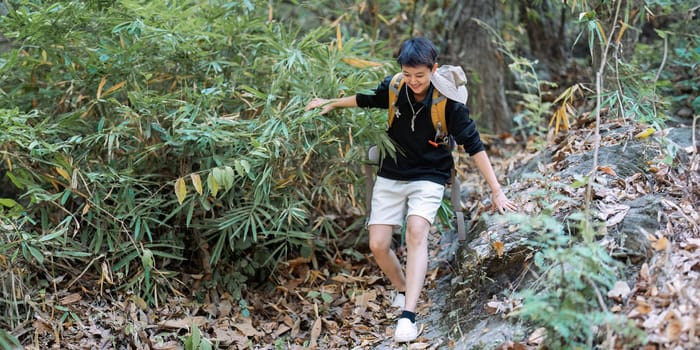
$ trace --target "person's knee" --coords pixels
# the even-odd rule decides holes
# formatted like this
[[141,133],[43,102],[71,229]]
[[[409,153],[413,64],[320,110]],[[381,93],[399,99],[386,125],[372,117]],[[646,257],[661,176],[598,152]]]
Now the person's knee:
[[372,252],[375,256],[380,255],[384,255],[390,252],[391,246],[391,240],[375,238],[370,238],[369,243],[369,247]]
[[423,218],[416,218],[416,220],[411,220],[407,223],[406,232],[406,241],[407,245],[419,245],[427,243],[427,238],[430,227],[430,224]]

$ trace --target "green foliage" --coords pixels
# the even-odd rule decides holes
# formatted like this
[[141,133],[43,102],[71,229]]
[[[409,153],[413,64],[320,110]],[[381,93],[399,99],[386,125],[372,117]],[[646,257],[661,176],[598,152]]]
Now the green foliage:
[[21,349],[22,347],[17,338],[4,329],[0,329],[0,349],[7,350],[12,350]]
[[192,324],[190,328],[191,328],[191,334],[185,338],[184,347],[185,350],[210,350],[215,348],[211,341],[203,337],[201,332],[196,324]]
[[[606,65],[606,79],[600,108],[611,111],[611,116],[626,120],[630,120],[663,128],[670,115],[682,108],[688,108],[697,114],[700,109],[700,90],[695,73],[700,52],[700,38],[697,34],[700,25],[691,18],[677,18],[669,20],[668,27],[663,30],[653,29],[654,33],[641,33],[645,24],[652,28],[653,23],[649,24],[631,2],[621,8],[619,20],[625,25],[616,27],[611,39],[609,29],[605,27],[603,16],[586,8],[579,18],[581,29],[577,41],[586,35],[592,56],[596,57],[610,39],[610,51]],[[690,13],[692,4],[688,2],[676,1],[647,1],[652,14],[659,16]],[[643,40],[634,46],[634,55],[627,55],[623,52],[631,49],[621,44],[621,39],[626,36],[638,36]],[[607,9],[611,14],[613,9]]]
[[96,262],[104,262],[115,274],[114,284],[136,292],[152,304],[174,287],[176,273],[185,267],[213,272],[209,286],[224,286],[238,296],[249,277],[263,278],[282,258],[328,247],[330,241],[362,219],[354,208],[361,195],[356,164],[368,143],[387,145],[380,114],[342,112],[324,116],[302,110],[311,96],[336,96],[370,88],[386,74],[383,68],[359,69],[342,60],[364,56],[370,47],[360,41],[346,40],[341,51],[329,41],[335,34],[328,26],[301,33],[277,21],[267,22],[267,1],[151,2],[124,0],[110,5],[74,1],[56,2],[8,1],[9,15],[0,19],[0,30],[15,43],[13,49],[2,56],[0,75],[0,159],[7,167],[7,175],[21,193],[17,198],[0,202],[4,213],[10,213],[15,230],[4,238],[2,249],[14,257],[17,249],[28,263],[55,264],[63,260],[86,265],[96,277],[104,273]]
[[[607,332],[617,332],[629,337],[629,345],[634,346],[633,342],[640,342],[642,338],[632,323],[609,311],[603,297],[619,278],[621,263],[613,259],[604,247],[595,240],[596,233],[592,224],[587,222],[581,214],[570,215],[565,223],[552,216],[547,210],[546,199],[551,197],[548,193],[532,198],[542,202],[543,211],[536,215],[513,214],[508,216],[509,224],[516,224],[520,231],[532,233],[533,238],[529,243],[535,253],[533,260],[536,279],[533,287],[516,292],[516,297],[522,299],[522,306],[510,315],[527,321],[536,328],[543,327],[547,332],[545,346],[550,349],[592,349],[596,345],[602,343],[600,337]],[[579,222],[576,231],[572,226]]]
[[[690,109],[694,115],[700,114],[700,83],[697,77],[697,68],[700,61],[700,37],[696,34],[700,29],[700,24],[692,20],[680,20],[670,24],[668,29],[663,31],[657,30],[660,39],[643,42],[636,45],[632,65],[638,67],[639,72],[648,72],[640,77],[647,83],[655,81],[655,74],[660,73],[656,82],[656,89],[664,97],[664,102],[668,113],[684,108]],[[667,57],[666,69],[659,72],[659,62],[665,49]],[[682,6],[688,6],[688,4],[678,4],[678,12],[685,13]]]

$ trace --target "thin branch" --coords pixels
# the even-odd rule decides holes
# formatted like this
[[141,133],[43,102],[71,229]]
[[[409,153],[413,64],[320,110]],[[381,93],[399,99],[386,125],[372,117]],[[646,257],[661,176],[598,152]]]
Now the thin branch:
[[[656,86],[667,60],[668,54],[668,33],[664,33],[663,37],[664,41],[664,51],[662,61],[652,84],[653,88],[653,96],[656,96]],[[656,100],[655,98],[652,104],[655,119],[657,116]]]
[[[609,313],[607,306],[599,289],[595,284],[593,280],[587,275],[582,275],[586,281],[593,289],[596,295],[601,308],[606,314]],[[605,326],[607,333],[608,349],[612,350],[614,347],[612,340],[613,332],[607,324]]]
[[592,185],[596,178],[598,163],[598,159],[600,144],[600,133],[601,111],[603,87],[603,75],[606,65],[607,57],[618,20],[622,1],[618,0],[615,14],[612,22],[613,27],[610,30],[608,38],[603,49],[599,70],[596,74],[596,117],[594,143],[594,153],[591,174],[588,180],[585,199],[585,207],[586,217],[589,217],[592,194]]
[[618,90],[617,97],[619,107],[620,111],[620,115],[625,123],[626,121],[626,117],[624,111],[624,104],[622,100],[623,92],[623,88],[621,82],[619,68],[619,64],[620,60],[618,55],[620,51],[619,46],[615,53],[615,76]]
[[65,288],[66,289],[70,289],[76,282],[82,278],[82,277],[93,264],[96,260],[101,259],[105,257],[105,254],[101,254],[98,256],[93,258],[86,266],[79,275],[72,279]]

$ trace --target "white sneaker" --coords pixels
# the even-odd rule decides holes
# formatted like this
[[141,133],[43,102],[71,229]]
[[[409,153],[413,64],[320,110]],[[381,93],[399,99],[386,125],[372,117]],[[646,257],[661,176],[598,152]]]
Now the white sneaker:
[[400,318],[398,321],[394,336],[394,340],[399,343],[404,342],[409,342],[414,340],[417,338],[418,334],[416,323],[412,322],[407,318]]
[[403,309],[405,306],[405,295],[402,293],[397,293],[395,297],[391,306],[392,307]]

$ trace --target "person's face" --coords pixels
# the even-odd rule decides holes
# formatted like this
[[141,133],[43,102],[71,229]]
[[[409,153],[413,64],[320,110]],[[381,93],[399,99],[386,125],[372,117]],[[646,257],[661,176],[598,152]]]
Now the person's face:
[[426,93],[430,85],[430,80],[432,75],[437,68],[437,62],[431,69],[424,65],[416,67],[412,67],[403,65],[402,67],[403,79],[414,94],[418,95],[422,95]]

